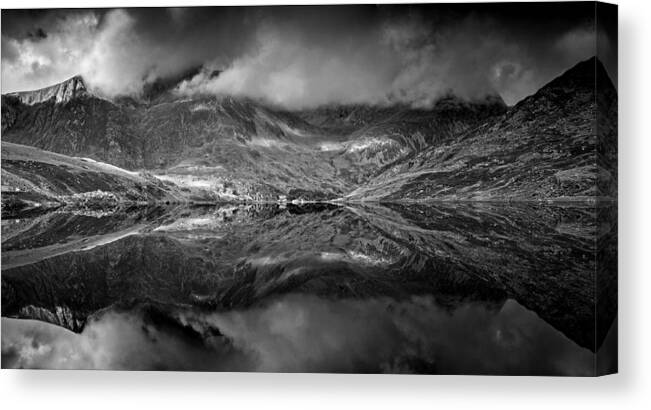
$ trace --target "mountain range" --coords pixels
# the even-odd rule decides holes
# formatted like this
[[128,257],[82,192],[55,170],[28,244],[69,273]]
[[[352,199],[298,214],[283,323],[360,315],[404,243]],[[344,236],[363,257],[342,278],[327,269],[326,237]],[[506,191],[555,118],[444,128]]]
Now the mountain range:
[[[8,204],[16,208],[42,203],[67,204],[77,195],[99,190],[102,195],[113,195],[120,201],[310,201],[339,200],[343,201],[420,202],[444,200],[595,200],[616,198],[617,186],[617,117],[616,90],[600,61],[594,57],[576,65],[528,97],[509,108],[497,94],[469,102],[449,94],[427,109],[408,106],[333,105],[294,112],[249,98],[211,95],[181,96],[174,91],[183,76],[149,84],[140,97],[105,98],[91,91],[80,76],[44,89],[2,95],[2,174],[3,208]],[[62,173],[83,176],[83,183],[73,177],[61,187]]]

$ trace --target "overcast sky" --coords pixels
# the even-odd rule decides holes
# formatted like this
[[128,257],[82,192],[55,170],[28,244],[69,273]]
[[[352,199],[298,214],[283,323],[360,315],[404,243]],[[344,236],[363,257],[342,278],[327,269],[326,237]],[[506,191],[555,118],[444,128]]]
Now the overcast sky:
[[[160,77],[172,76],[193,67],[203,66],[204,70],[178,87],[178,94],[208,93],[241,95],[261,99],[288,108],[305,108],[334,103],[362,103],[385,104],[399,102],[425,107],[444,94],[453,93],[466,98],[479,98],[489,93],[499,93],[508,104],[514,104],[578,62],[596,54],[596,44],[612,79],[616,82],[616,19],[595,13],[594,3],[481,4],[418,6],[374,6],[232,7],[151,9],[2,10],[2,92],[36,89],[81,74],[91,88],[108,96],[139,93],[144,83]],[[208,75],[215,69],[223,70],[220,76]]]

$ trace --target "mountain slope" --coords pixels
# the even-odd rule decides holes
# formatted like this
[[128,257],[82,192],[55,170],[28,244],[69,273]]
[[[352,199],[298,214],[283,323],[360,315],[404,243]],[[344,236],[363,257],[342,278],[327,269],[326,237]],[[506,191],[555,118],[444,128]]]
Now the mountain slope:
[[66,155],[87,157],[125,168],[133,168],[141,161],[142,149],[136,137],[132,115],[132,108],[124,107],[90,93],[79,76],[65,82],[39,90],[2,95],[2,119],[3,141],[32,146],[42,149]]
[[417,109],[405,106],[366,108],[357,107],[351,114],[354,118],[353,123],[363,124],[351,133],[344,153],[334,161],[346,178],[356,185],[362,185],[394,164],[411,160],[419,153],[429,147],[438,145],[490,119],[506,112],[507,108],[501,97],[491,96],[479,100],[467,101],[451,96],[439,100],[430,109]]
[[[334,123],[326,127],[304,112],[287,112],[250,99],[224,96],[197,96],[186,98],[174,94],[173,79],[155,83],[147,88],[140,99],[122,98],[109,101],[86,91],[82,80],[72,79],[65,83],[43,90],[3,96],[3,134],[6,141],[30,145],[66,155],[87,157],[128,169],[146,169],[189,190],[195,196],[210,197],[215,192],[238,200],[275,200],[283,196],[289,199],[321,200],[341,197],[381,171],[386,166],[413,156],[427,146],[441,141],[505,111],[506,107],[499,97],[470,103],[451,97],[443,99],[430,109],[416,109],[406,106],[381,107],[353,106],[355,119],[344,132]],[[85,91],[74,94],[46,90],[67,90],[80,86]],[[45,98],[53,94],[65,94],[66,98]]]
[[146,175],[124,170],[114,166],[89,159],[68,157],[31,147],[2,142],[2,211],[4,215],[33,208],[58,207],[65,205],[87,207],[105,207],[123,203],[162,202],[179,201],[184,198],[175,186]]
[[40,89],[31,91],[10,93],[7,95],[15,98],[27,105],[32,105],[52,100],[56,103],[62,103],[70,101],[75,98],[82,96],[87,95],[87,88],[81,76],[75,76],[61,83]]
[[[567,200],[579,200],[616,197],[616,92],[602,65],[595,57],[578,64],[512,108],[504,115],[441,144],[429,147],[410,160],[395,165],[349,195],[349,199],[361,200],[412,201],[435,200]],[[598,101],[595,86],[598,79],[600,97]]]
[[[21,99],[14,95],[3,95],[3,140],[33,146],[65,155],[87,157],[131,170],[146,169],[155,170],[157,174],[170,174],[169,179],[181,184],[188,179],[197,179],[187,187],[193,194],[205,197],[213,192],[230,191],[233,197],[244,199],[277,199],[279,194],[288,194],[291,189],[314,190],[321,197],[334,197],[343,195],[342,183],[328,178],[335,173],[327,158],[320,158],[320,150],[316,149],[311,126],[290,114],[276,111],[245,99],[198,97],[190,100],[159,96],[154,104],[122,99],[110,101],[86,92],[59,101],[55,98],[44,99],[43,95],[50,95],[39,91],[21,93]],[[50,89],[69,89],[69,85],[61,84]],[[205,186],[203,191],[196,186]],[[34,103],[25,104],[23,100]]]
[[3,96],[2,116],[3,140],[28,145],[67,155],[86,157],[132,170],[149,170],[163,180],[172,182],[186,190],[186,197],[235,200],[328,199],[403,201],[452,200],[582,200],[615,197],[617,186],[616,158],[617,94],[601,63],[595,57],[576,66],[509,110],[499,97],[490,96],[478,101],[464,101],[451,96],[439,100],[429,109],[417,109],[407,106],[329,106],[307,111],[289,112],[250,99],[219,96],[184,97],[174,94],[174,78],[152,84],[141,99],[120,98],[110,102],[87,91],[80,77],[46,89]]

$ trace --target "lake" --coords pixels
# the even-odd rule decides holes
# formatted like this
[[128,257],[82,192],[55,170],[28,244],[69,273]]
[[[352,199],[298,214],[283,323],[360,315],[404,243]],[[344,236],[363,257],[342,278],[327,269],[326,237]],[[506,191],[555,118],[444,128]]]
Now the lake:
[[2,219],[2,367],[38,368],[370,373],[594,375],[597,356],[602,367],[616,366],[617,254],[617,209],[606,204],[474,203],[442,203],[426,205],[384,204],[226,205],[210,207],[164,207],[119,209],[101,212],[55,212]]

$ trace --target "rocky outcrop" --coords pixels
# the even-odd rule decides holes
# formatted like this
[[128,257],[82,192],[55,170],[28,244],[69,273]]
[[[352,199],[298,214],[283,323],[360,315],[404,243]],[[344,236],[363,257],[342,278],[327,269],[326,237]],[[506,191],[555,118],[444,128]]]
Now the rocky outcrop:
[[87,95],[88,91],[82,76],[75,76],[61,83],[37,90],[11,93],[6,95],[16,98],[24,104],[29,105],[33,105],[46,102],[51,100],[56,103],[65,103],[75,98],[82,96]]

